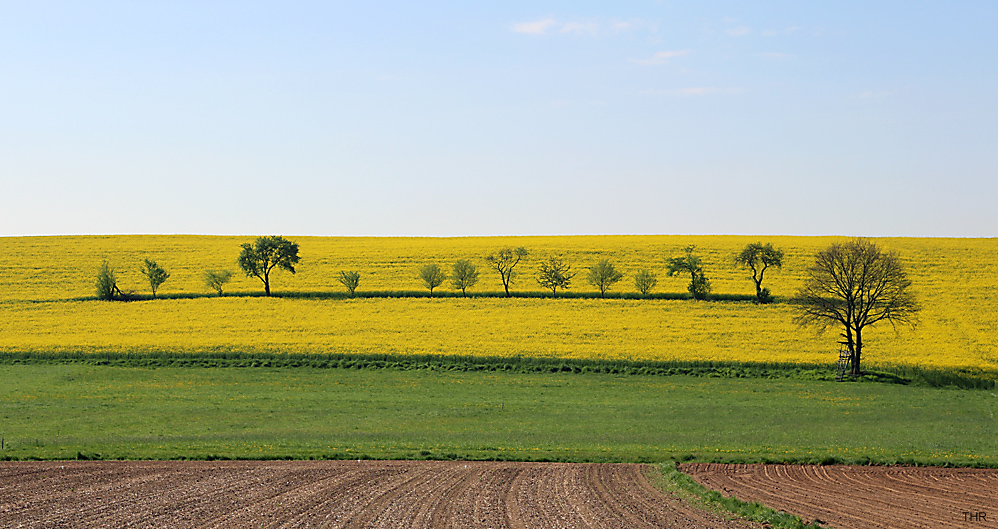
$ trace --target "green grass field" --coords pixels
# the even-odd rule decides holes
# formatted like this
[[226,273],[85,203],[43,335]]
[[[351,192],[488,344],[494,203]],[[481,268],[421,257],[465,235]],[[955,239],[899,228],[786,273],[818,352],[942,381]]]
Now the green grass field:
[[453,458],[583,461],[657,461],[692,458],[709,461],[864,462],[998,466],[998,428],[994,416],[998,400],[993,390],[959,390],[870,383],[840,383],[817,381],[589,374],[542,374],[290,368],[130,368],[73,364],[0,365],[0,431],[4,444],[0,459],[129,458]]

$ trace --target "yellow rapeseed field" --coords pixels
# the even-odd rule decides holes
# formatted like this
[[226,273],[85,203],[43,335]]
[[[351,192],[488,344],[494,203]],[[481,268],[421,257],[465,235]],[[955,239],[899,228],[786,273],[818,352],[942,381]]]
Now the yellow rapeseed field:
[[[228,269],[236,273],[226,292],[261,292],[262,283],[237,271],[238,246],[254,237],[185,236],[96,236],[0,238],[0,351],[210,351],[435,354],[660,360],[681,359],[800,362],[835,362],[837,333],[798,329],[792,322],[793,311],[783,303],[760,307],[751,303],[608,299],[396,298],[320,299],[209,296],[200,276],[207,269]],[[688,277],[665,277],[665,259],[681,255],[684,245],[696,244],[715,293],[751,294],[755,291],[748,274],[734,264],[733,257],[747,242],[770,242],[786,251],[785,268],[768,273],[765,283],[778,298],[793,294],[816,251],[841,238],[776,236],[553,236],[547,237],[392,238],[288,237],[299,244],[301,260],[297,275],[277,271],[271,281],[275,294],[344,291],[335,279],[341,269],[361,272],[360,291],[421,290],[415,271],[422,264],[437,263],[448,269],[457,259],[468,259],[480,267],[481,281],[471,292],[502,290],[497,272],[487,270],[484,255],[503,246],[524,246],[532,253],[521,265],[513,291],[541,291],[533,276],[540,260],[559,255],[580,271],[569,292],[596,292],[584,279],[585,268],[606,257],[627,275],[610,292],[634,292],[633,274],[644,267],[659,274],[658,292],[685,292]],[[998,294],[998,239],[876,238],[882,248],[900,252],[923,308],[919,328],[895,333],[887,323],[873,328],[867,336],[866,362],[998,370]],[[114,303],[91,300],[96,269],[105,258],[117,271],[119,288],[149,294],[139,270],[144,258],[154,259],[172,274],[159,294],[198,294],[204,297]]]

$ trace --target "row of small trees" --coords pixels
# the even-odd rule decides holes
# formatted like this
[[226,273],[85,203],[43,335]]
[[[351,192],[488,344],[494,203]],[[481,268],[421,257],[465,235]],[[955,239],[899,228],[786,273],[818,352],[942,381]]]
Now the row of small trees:
[[[295,273],[295,265],[299,262],[298,245],[279,236],[258,237],[253,244],[243,244],[237,262],[247,277],[256,277],[262,281],[266,295],[271,296],[270,277],[275,268]],[[453,264],[450,274],[437,264],[428,264],[419,268],[418,277],[433,296],[433,291],[449,279],[453,288],[466,296],[468,290],[477,284],[480,275],[477,267],[468,260],[460,260]],[[766,303],[772,300],[769,290],[761,286],[765,271],[770,267],[782,267],[783,252],[768,244],[755,243],[748,245],[734,260],[753,271],[757,302]],[[695,254],[696,247],[692,245],[684,249],[685,254],[668,260],[668,275],[690,274],[688,289],[694,299],[705,299],[711,291],[710,282],[705,273],[701,259]],[[558,290],[568,289],[578,272],[560,257],[550,257],[539,265],[535,278],[539,285],[557,295]],[[529,253],[525,247],[506,247],[484,257],[490,269],[499,274],[507,297],[511,296],[510,287],[516,276],[516,267]],[[609,259],[603,259],[587,269],[586,280],[599,291],[601,296],[625,277]],[[109,300],[121,295],[113,269],[105,261],[97,275],[97,298]],[[159,288],[171,275],[153,260],[145,259],[141,272],[147,279],[154,299]],[[204,284],[221,296],[225,285],[231,280],[233,273],[228,270],[206,270],[203,275]],[[634,274],[634,286],[641,294],[646,295],[657,285],[657,275],[649,270],[643,269]],[[360,273],[356,271],[339,271],[338,280],[353,298],[360,282]]]
[[[859,375],[865,328],[882,321],[914,327],[920,307],[910,289],[911,284],[897,254],[881,251],[872,241],[855,239],[846,243],[835,243],[816,254],[814,263],[807,271],[803,285],[790,301],[797,311],[795,321],[802,326],[815,326],[823,330],[830,325],[841,326],[842,345],[849,349],[851,374]],[[270,295],[270,274],[276,267],[295,274],[295,266],[299,261],[297,244],[277,236],[259,238],[252,244],[243,244],[237,263],[248,277],[257,277],[263,282],[266,294]],[[763,303],[771,301],[770,291],[761,284],[768,268],[782,268],[783,252],[769,244],[753,243],[746,246],[733,260],[751,271],[756,290],[756,302]],[[458,260],[448,275],[438,264],[428,264],[419,269],[418,276],[431,293],[449,278],[452,286],[464,294],[478,282],[478,268],[468,260]],[[690,274],[689,292],[697,299],[704,299],[710,291],[710,283],[694,246],[687,246],[683,255],[667,259],[668,275]],[[556,294],[558,289],[567,289],[577,272],[558,257],[551,257],[539,266],[536,277],[537,283]],[[516,267],[528,254],[527,249],[508,247],[484,257],[490,268],[499,274],[507,297],[515,275]],[[604,259],[589,267],[586,279],[605,296],[605,292],[624,277],[609,260]],[[121,294],[112,268],[104,261],[96,278],[97,296],[101,299],[113,299]],[[148,280],[154,297],[158,289],[171,275],[154,261],[146,259],[141,270]],[[232,272],[208,270],[204,274],[205,284],[222,295],[222,287],[232,278]],[[642,269],[634,275],[635,287],[645,295],[658,283],[654,273]],[[339,280],[353,297],[359,284],[360,274],[355,271],[340,271]]]
[[[298,245],[279,236],[258,237],[254,244],[243,244],[238,260],[238,265],[247,275],[259,278],[264,284],[266,296],[270,296],[270,274],[276,266],[295,274],[294,265],[299,262]],[[99,270],[96,281],[96,294],[99,299],[110,300],[123,295],[116,283],[116,273],[105,260]],[[169,273],[154,261],[145,258],[141,271],[148,281],[154,298],[157,290],[169,277]],[[206,270],[203,275],[204,284],[221,296],[225,285],[231,280],[233,273],[228,270]]]

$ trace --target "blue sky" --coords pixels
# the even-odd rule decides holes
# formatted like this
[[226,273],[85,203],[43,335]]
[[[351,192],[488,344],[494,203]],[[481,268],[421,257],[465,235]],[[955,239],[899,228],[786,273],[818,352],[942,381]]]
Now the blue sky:
[[131,233],[406,235],[596,234],[613,233],[997,236],[998,223],[998,3],[992,2],[284,2],[32,2],[0,2],[0,235]]

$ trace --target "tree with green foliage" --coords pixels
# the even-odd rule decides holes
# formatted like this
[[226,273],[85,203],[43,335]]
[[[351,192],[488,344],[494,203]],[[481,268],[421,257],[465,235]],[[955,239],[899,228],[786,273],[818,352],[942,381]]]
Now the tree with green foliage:
[[463,297],[466,297],[466,289],[474,286],[478,282],[479,273],[475,265],[467,260],[458,260],[453,267],[453,272],[451,276],[452,285],[454,289],[461,289]]
[[206,270],[203,275],[204,282],[207,287],[217,292],[219,297],[223,297],[223,288],[231,279],[233,275],[232,271],[228,270]]
[[338,279],[340,283],[346,287],[351,298],[355,297],[355,292],[359,285],[360,274],[355,271],[346,272],[340,270]]
[[425,287],[429,289],[430,297],[432,297],[434,288],[440,286],[447,278],[447,276],[443,269],[437,264],[429,264],[422,266],[419,270],[418,276],[423,282]]
[[657,284],[657,276],[652,272],[646,269],[643,269],[634,276],[636,289],[643,295],[647,295]]
[[784,254],[782,250],[775,248],[770,242],[764,245],[760,243],[749,243],[735,258],[735,262],[742,266],[751,269],[756,291],[756,302],[760,304],[772,302],[772,297],[768,288],[762,288],[762,282],[765,271],[770,267],[782,268]]
[[528,251],[523,247],[511,248],[513,247],[505,247],[485,257],[491,268],[496,270],[500,274],[507,298],[511,296],[509,288],[514,278],[514,268],[522,259],[528,255]]
[[276,267],[295,273],[294,265],[299,262],[298,245],[279,236],[267,236],[257,238],[254,244],[245,244],[241,245],[242,250],[238,258],[238,263],[241,269],[245,272],[247,277],[256,277],[264,283],[266,296],[271,296],[270,281],[270,273]]
[[594,286],[600,291],[601,297],[605,297],[605,293],[611,286],[619,281],[623,278],[623,274],[616,270],[612,263],[607,259],[603,259],[598,262],[592,267],[590,267],[587,278],[589,283]]
[[148,259],[144,259],[144,264],[140,271],[147,277],[152,293],[152,297],[155,298],[157,289],[169,278],[170,274],[153,260]]
[[816,326],[822,331],[830,325],[841,325],[843,329],[841,335],[850,355],[850,375],[860,375],[862,353],[864,345],[862,334],[865,328],[881,321],[887,321],[896,329],[899,324],[915,327],[920,307],[910,289],[911,283],[896,252],[882,252],[875,243],[865,239],[855,239],[845,243],[835,243],[816,254],[814,265],[807,270],[804,284],[798,291],[792,301],[798,313],[794,320],[800,326]]
[[688,290],[696,301],[706,299],[711,290],[710,282],[703,271],[702,261],[695,253],[696,245],[690,245],[684,248],[685,256],[671,258],[667,262],[669,268],[667,274],[670,277],[678,273],[686,273],[690,274],[691,280],[688,286]]
[[116,285],[116,275],[113,269],[107,261],[103,261],[101,266],[98,271],[95,284],[96,290],[96,297],[101,300],[112,300],[117,296],[121,296],[121,292]]
[[538,270],[536,279],[539,285],[552,290],[553,295],[556,295],[558,288],[567,289],[570,287],[570,282],[577,272],[572,272],[570,264],[563,262],[560,258],[554,257],[550,257],[547,262],[542,263]]

